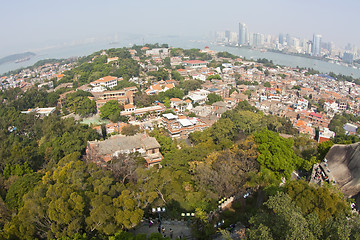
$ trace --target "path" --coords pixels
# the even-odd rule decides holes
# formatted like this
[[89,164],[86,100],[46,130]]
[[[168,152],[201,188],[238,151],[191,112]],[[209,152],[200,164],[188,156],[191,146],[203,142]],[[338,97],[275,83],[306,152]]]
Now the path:
[[[171,221],[163,220],[162,224],[161,226],[165,227],[165,234],[168,238],[170,234],[170,227],[173,231],[173,239],[180,237],[178,236],[182,236],[182,239],[186,239],[191,240],[196,238],[193,238],[191,229],[187,226],[187,222],[185,221],[179,221],[175,220]],[[136,234],[145,234],[149,235],[152,233],[157,233],[158,231],[158,224],[157,222],[153,224],[153,226],[149,228],[149,225],[148,220],[145,220],[139,224],[134,230],[130,230]]]

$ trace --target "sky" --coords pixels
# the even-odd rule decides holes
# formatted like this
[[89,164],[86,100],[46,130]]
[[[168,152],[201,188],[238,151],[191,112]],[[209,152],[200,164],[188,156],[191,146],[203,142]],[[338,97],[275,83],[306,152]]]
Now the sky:
[[230,30],[238,32],[238,23],[243,22],[247,24],[249,31],[270,34],[288,33],[297,37],[311,39],[314,33],[321,34],[324,42],[333,41],[336,46],[344,47],[348,42],[360,46],[360,33],[358,25],[360,21],[360,0],[264,0],[251,1],[235,0],[222,1],[212,0],[184,0],[180,1],[164,0],[65,0],[58,1],[44,0],[0,0],[0,57],[11,54],[42,49],[60,45],[77,44],[114,38],[116,33],[119,38],[134,35],[173,35],[197,38],[203,38],[210,35],[210,32]]

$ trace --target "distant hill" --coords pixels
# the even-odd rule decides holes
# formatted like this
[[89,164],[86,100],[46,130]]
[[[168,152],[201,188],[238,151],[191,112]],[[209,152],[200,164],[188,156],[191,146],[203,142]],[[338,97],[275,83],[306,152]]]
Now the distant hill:
[[4,57],[0,59],[0,65],[6,63],[10,62],[14,62],[18,60],[22,61],[21,60],[23,59],[30,58],[36,55],[35,53],[31,52],[27,52],[23,53],[15,54]]

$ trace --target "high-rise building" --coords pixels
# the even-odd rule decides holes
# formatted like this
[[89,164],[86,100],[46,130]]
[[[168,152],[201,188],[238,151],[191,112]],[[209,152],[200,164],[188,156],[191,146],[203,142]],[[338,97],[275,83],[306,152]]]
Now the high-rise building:
[[279,42],[280,44],[284,44],[285,40],[284,42],[284,36],[281,32],[279,35]]
[[311,41],[307,41],[305,46],[305,50],[306,54],[309,54],[309,56],[312,52],[312,42]]
[[287,45],[289,45],[291,38],[290,34],[286,34],[286,39]]
[[345,46],[345,50],[349,51],[353,51],[353,45],[350,43],[349,43]]
[[312,49],[312,55],[316,56],[320,56],[321,50],[321,40],[322,36],[318,34],[314,34],[313,36]]
[[236,45],[237,42],[238,44],[238,36],[237,32],[230,32],[230,37],[229,42],[232,44]]
[[343,60],[344,62],[349,64],[353,64],[354,56],[354,54],[350,52],[346,51],[348,52],[344,52],[343,56]]
[[246,26],[247,25],[243,23],[239,23],[239,45],[243,45],[247,44],[247,33],[248,35],[247,31],[248,31]]
[[253,36],[253,40],[252,44],[253,46],[257,46],[258,47],[263,46],[264,42],[264,35],[260,33],[254,33]]
[[216,32],[216,41],[219,42],[224,42],[225,40],[225,32]]
[[227,30],[225,32],[225,39],[228,43],[230,40],[230,32],[231,31]]

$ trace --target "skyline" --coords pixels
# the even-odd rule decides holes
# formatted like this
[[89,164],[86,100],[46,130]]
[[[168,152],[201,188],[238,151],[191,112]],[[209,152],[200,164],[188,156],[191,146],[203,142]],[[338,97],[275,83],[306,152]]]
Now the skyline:
[[32,1],[20,0],[15,2],[6,2],[3,7],[4,12],[0,16],[0,26],[2,30],[0,58],[12,54],[37,49],[41,49],[56,45],[84,43],[84,42],[105,40],[118,34],[120,38],[127,35],[137,35],[141,36],[153,34],[160,35],[172,35],[199,38],[203,38],[213,32],[225,29],[237,31],[239,22],[245,22],[248,28],[255,32],[260,32],[270,34],[288,33],[298,37],[311,39],[314,34],[321,34],[324,41],[333,41],[338,46],[343,47],[348,43],[360,46],[360,33],[354,31],[355,25],[360,19],[356,12],[360,7],[360,2],[350,0],[339,2],[332,0],[306,1],[295,1],[275,0],[270,2],[263,0],[258,1],[256,6],[248,2],[231,0],[222,5],[213,0],[205,1],[201,0],[194,2],[186,0],[180,4],[163,0],[146,1],[140,0],[130,2],[118,1],[97,2],[92,0],[88,1],[81,0],[74,2],[67,0],[60,2],[50,2],[43,0]]

